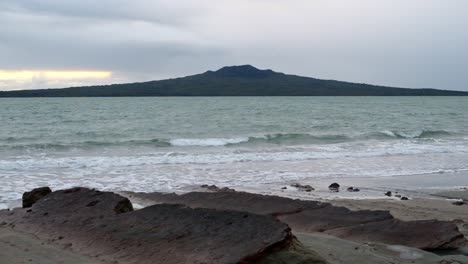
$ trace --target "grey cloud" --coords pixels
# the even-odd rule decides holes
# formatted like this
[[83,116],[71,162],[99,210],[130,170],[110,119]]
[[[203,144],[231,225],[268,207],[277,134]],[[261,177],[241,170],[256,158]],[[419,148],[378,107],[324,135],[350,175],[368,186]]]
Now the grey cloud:
[[225,65],[250,63],[260,67],[313,77],[407,87],[427,87],[468,90],[468,76],[464,73],[468,67],[468,49],[464,48],[468,40],[467,1],[415,0],[410,2],[402,0],[358,0],[354,1],[336,0],[302,0],[286,1],[246,0],[230,1],[184,0],[180,1],[158,0],[127,1],[123,0],[79,1],[47,0],[40,1],[26,0],[2,0],[0,4],[0,69],[17,69],[112,70],[118,78],[111,80],[140,81],[185,75],[220,67]]

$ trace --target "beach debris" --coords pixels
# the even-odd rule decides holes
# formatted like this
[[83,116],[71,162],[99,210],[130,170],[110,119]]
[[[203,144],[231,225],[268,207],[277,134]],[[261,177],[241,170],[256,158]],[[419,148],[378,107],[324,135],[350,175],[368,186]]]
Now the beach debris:
[[405,196],[401,197],[401,200],[409,200],[409,198]]
[[466,205],[467,203],[463,201],[456,201],[451,204],[458,206]]
[[358,192],[361,190],[358,188],[350,187],[346,189],[348,190],[346,191],[351,192]]
[[287,189],[287,187],[283,187],[280,189],[285,190]]
[[330,191],[337,192],[339,192],[340,185],[337,183],[333,183],[328,187]]
[[386,196],[391,197],[392,196],[392,192],[391,191],[387,191],[385,194]]
[[52,192],[50,188],[48,187],[40,187],[24,193],[22,197],[22,204],[23,208],[27,208],[30,207],[39,200],[47,195]]
[[292,184],[291,186],[296,188],[300,191],[310,192],[315,190],[312,186],[308,185],[302,185],[298,183],[294,183],[296,184]]

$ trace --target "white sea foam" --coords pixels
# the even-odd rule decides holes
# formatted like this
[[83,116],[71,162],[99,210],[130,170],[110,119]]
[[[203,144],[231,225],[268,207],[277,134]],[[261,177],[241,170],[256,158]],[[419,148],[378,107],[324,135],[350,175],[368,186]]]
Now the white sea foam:
[[176,146],[223,146],[229,144],[236,144],[244,142],[248,142],[249,138],[215,138],[199,139],[181,138],[179,139],[174,139],[169,141],[171,145]]

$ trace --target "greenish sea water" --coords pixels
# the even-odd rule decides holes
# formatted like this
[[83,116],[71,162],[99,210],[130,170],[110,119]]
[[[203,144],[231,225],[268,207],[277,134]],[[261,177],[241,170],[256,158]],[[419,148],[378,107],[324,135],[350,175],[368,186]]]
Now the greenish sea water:
[[263,190],[274,189],[291,182],[312,182],[317,178],[392,177],[431,173],[460,173],[468,170],[468,97],[228,97],[181,97],[177,98],[0,98],[0,204],[18,199],[23,191],[43,185],[59,188],[81,185],[112,190],[127,189],[139,191],[172,191],[183,190],[199,184],[214,184],[231,187]]

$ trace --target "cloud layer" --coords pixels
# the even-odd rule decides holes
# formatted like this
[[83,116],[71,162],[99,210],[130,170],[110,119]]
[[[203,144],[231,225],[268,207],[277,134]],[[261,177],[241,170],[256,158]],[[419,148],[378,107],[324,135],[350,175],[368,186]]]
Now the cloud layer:
[[468,68],[468,30],[468,2],[463,0],[444,1],[440,0],[355,0],[292,0],[221,0],[217,1],[199,0],[148,0],[126,1],[122,0],[78,1],[44,0],[1,0],[0,5],[0,71],[101,71],[112,72],[111,77],[102,79],[65,79],[47,78],[38,83],[0,79],[0,90],[47,87],[62,87],[85,84],[151,80],[197,73],[227,65],[246,64],[312,77],[408,87],[431,87],[445,89],[468,90],[468,77],[465,73]]

